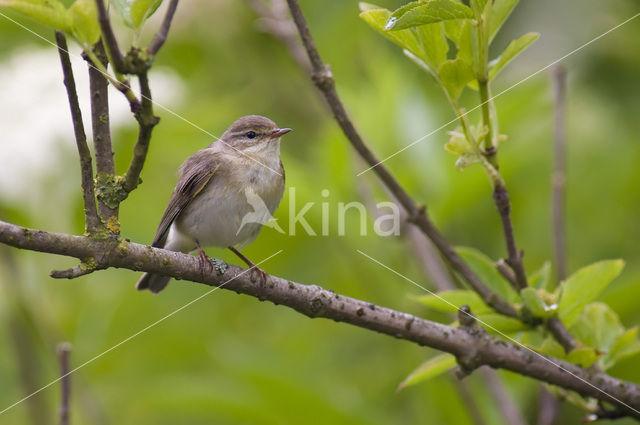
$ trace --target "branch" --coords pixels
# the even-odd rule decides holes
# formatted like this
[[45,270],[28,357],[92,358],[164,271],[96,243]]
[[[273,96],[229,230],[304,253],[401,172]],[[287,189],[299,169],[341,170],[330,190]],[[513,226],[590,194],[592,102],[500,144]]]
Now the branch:
[[147,49],[147,53],[154,57],[165,42],[169,32],[172,20],[178,5],[178,0],[171,0],[161,26],[159,30],[154,37],[152,41]]
[[383,183],[407,212],[410,222],[422,230],[431,240],[450,265],[459,273],[487,304],[498,312],[511,317],[517,317],[518,313],[513,306],[488,288],[453,249],[446,239],[436,228],[427,216],[425,208],[418,205],[368,148],[350,120],[336,91],[332,74],[328,66],[322,62],[301,10],[296,0],[287,0],[292,16],[310,60],[312,66],[311,77],[314,83],[323,94],[344,134],[358,153],[373,169]]
[[555,107],[554,140],[554,167],[552,179],[552,191],[553,231],[555,262],[557,273],[557,280],[562,282],[566,277],[566,260],[565,225],[564,221],[565,211],[565,196],[566,168],[565,143],[565,125],[566,69],[561,65],[554,67],[552,75],[553,79],[553,92]]
[[494,185],[493,197],[501,219],[508,255],[506,262],[511,267],[515,275],[516,290],[522,290],[528,286],[527,279],[522,259],[522,252],[518,250],[515,240],[512,223],[510,215],[511,207],[508,192],[503,182],[500,178]]
[[60,32],[56,31],[55,35],[62,67],[64,78],[64,84],[66,88],[69,102],[74,129],[74,133],[80,161],[81,173],[81,183],[83,195],[85,218],[85,230],[91,234],[96,232],[100,227],[100,222],[97,211],[94,188],[92,161],[91,153],[88,146],[85,133],[81,111],[79,105],[74,77],[68,51],[68,46],[64,34]]
[[[115,177],[115,172],[109,122],[108,83],[105,77],[98,68],[90,64],[89,69],[93,138],[96,160],[98,189],[97,193],[99,217],[112,233],[119,233],[117,221],[118,211],[118,204],[109,200],[110,194],[105,190],[105,186]],[[95,52],[101,62],[106,65],[106,60],[102,43],[98,42],[95,46]]]
[[285,45],[292,57],[302,69],[311,73],[311,63],[297,35],[297,30],[287,11],[286,0],[271,0],[267,1],[259,0],[247,0],[250,6],[260,17],[257,23],[262,31],[270,34],[279,40]]
[[71,349],[71,345],[65,342],[58,345],[57,350],[60,365],[61,383],[61,400],[59,412],[60,418],[60,425],[69,425],[69,413],[70,411],[69,406],[71,386],[69,369],[69,356]]
[[141,109],[135,115],[139,125],[138,139],[134,148],[134,152],[132,160],[123,181],[123,189],[128,193],[135,189],[140,182],[140,176],[147,154],[153,128],[156,126],[160,119],[153,114],[151,93],[148,80],[147,72],[143,71],[138,76],[141,88],[141,100],[142,98]]
[[511,395],[505,388],[494,370],[486,368],[482,368],[481,371],[483,377],[487,385],[488,390],[496,401],[498,409],[502,414],[506,422],[511,425],[527,425],[526,421],[522,415],[522,413],[515,403]]
[[106,47],[106,51],[116,73],[122,74],[126,74],[123,57],[112,29],[107,11],[103,0],[96,0],[98,15],[98,19],[102,34],[102,39]]
[[275,276],[268,276],[267,285],[252,281],[246,269],[230,265],[222,274],[215,270],[203,271],[197,257],[133,243],[115,237],[102,239],[32,230],[0,221],[0,242],[18,248],[74,257],[79,259],[93,258],[98,266],[123,268],[167,275],[172,277],[219,287],[289,307],[311,318],[321,317],[343,322],[450,353],[463,360],[466,368],[484,365],[508,370],[611,403],[632,416],[640,419],[640,386],[614,378],[602,372],[586,370],[565,361],[535,353],[468,327],[457,328],[419,318],[412,315],[341,295],[314,285],[305,285]]

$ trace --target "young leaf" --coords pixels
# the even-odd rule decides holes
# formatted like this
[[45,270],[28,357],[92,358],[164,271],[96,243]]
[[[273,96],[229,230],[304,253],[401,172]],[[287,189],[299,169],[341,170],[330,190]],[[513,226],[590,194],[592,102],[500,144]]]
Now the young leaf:
[[131,14],[131,7],[134,0],[110,0],[110,4],[112,4],[117,13],[123,20],[126,25],[131,28],[135,30],[135,26],[132,19]]
[[415,32],[411,30],[406,30],[390,32],[384,31],[384,27],[391,14],[389,10],[382,8],[377,8],[376,6],[366,3],[360,3],[360,7],[362,11],[359,16],[368,24],[377,31],[396,44],[402,47],[421,59],[425,60],[421,48],[420,43],[416,37]]
[[541,268],[528,277],[528,280],[531,286],[537,289],[541,289],[545,290],[548,289],[550,278],[551,265],[549,261],[546,261]]
[[492,6],[490,22],[489,43],[491,42],[501,27],[512,11],[518,3],[518,0],[494,0]]
[[565,359],[565,353],[564,349],[555,339],[551,337],[546,337],[541,347],[535,350],[544,354],[545,354],[561,359]]
[[72,34],[80,43],[86,46],[90,46],[97,42],[100,37],[100,30],[97,15],[97,8],[94,0],[76,0],[69,9],[69,15],[72,20]]
[[540,33],[527,33],[515,40],[511,41],[500,57],[493,61],[490,66],[489,75],[489,80],[491,80],[512,60],[520,53],[526,49],[530,45],[539,37]]
[[599,295],[614,278],[618,276],[624,266],[624,261],[620,260],[610,260],[595,263],[585,267],[572,274],[562,285],[562,290],[558,306],[558,311],[560,318],[567,327],[571,327],[584,307]]
[[38,22],[64,32],[71,32],[71,20],[64,5],[59,0],[51,0],[47,1],[43,0],[30,1],[24,0],[0,0],[0,7],[7,7],[21,14]]
[[410,3],[394,11],[385,26],[385,30],[392,31],[404,29],[412,27],[455,19],[469,19],[474,17],[472,10],[468,7],[452,0],[432,0],[427,2],[416,2]]
[[465,85],[470,81],[474,79],[474,73],[471,64],[459,58],[458,59],[445,61],[439,68],[438,73],[441,83],[452,99],[457,99],[460,95]]
[[531,287],[528,287],[523,289],[520,293],[523,301],[524,306],[528,308],[535,317],[544,318],[550,317],[554,314],[554,310],[550,309],[543,300],[540,296],[535,288]]
[[449,47],[445,37],[443,25],[439,23],[421,26],[414,29],[415,34],[421,45],[421,46],[425,60],[433,70],[437,70],[441,64],[447,60],[447,54]]
[[460,171],[462,171],[466,168],[474,164],[482,162],[482,158],[479,153],[471,152],[468,152],[461,154],[455,163],[456,168]]
[[133,0],[132,5],[131,3],[130,11],[132,22],[135,28],[138,28],[155,12],[162,2],[162,0]]
[[455,250],[488,287],[504,299],[511,302],[516,302],[520,300],[519,295],[515,292],[511,286],[496,269],[492,260],[481,252],[472,248],[464,247],[456,247]]
[[583,343],[588,346],[595,348],[601,351],[608,352],[611,348],[618,337],[624,332],[624,328],[615,312],[605,304],[597,302],[590,304],[585,307],[583,312],[576,320],[574,324],[571,328],[571,332]]
[[456,363],[455,357],[450,354],[446,353],[438,355],[427,360],[407,376],[398,386],[397,391],[399,391],[405,388],[430,379],[435,377],[455,367]]
[[589,347],[581,347],[573,350],[567,355],[566,360],[572,363],[582,367],[587,368],[593,365],[597,360],[600,355],[593,348]]
[[603,361],[604,361],[604,369],[607,369],[619,361],[626,357],[636,354],[640,351],[640,342],[637,337],[638,333],[638,327],[634,327],[627,330],[617,338],[611,349]]
[[432,309],[439,311],[451,313],[456,313],[459,307],[463,305],[467,305],[470,307],[473,314],[490,313],[494,311],[487,306],[475,292],[468,290],[451,290],[439,292],[437,295],[428,295],[416,297],[416,300]]
[[520,320],[492,312],[487,314],[477,314],[478,323],[490,333],[498,333],[498,331],[502,333],[509,333],[520,332],[531,328]]

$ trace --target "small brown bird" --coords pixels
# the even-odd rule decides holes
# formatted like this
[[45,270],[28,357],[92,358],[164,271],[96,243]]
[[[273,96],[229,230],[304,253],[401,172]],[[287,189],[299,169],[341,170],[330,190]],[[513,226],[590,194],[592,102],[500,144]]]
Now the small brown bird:
[[[280,128],[268,118],[256,115],[249,115],[236,120],[224,133],[218,141],[190,156],[179,169],[179,178],[157,230],[152,246],[187,253],[197,249],[201,261],[211,264],[201,246],[227,247],[265,279],[266,274],[238,251],[252,242],[275,211],[283,195],[285,184],[285,173],[280,157],[280,146],[281,136],[289,132],[290,128]],[[167,286],[171,278],[164,275],[145,273],[136,284],[138,290],[148,289],[156,294]],[[268,211],[255,211],[256,199],[260,199],[259,205],[263,205]]]

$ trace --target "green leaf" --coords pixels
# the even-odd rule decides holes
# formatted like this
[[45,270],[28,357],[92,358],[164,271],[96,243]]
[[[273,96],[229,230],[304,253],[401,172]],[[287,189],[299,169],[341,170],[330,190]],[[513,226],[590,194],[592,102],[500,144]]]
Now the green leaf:
[[610,351],[604,359],[604,369],[607,369],[622,359],[638,353],[640,350],[640,342],[637,338],[638,332],[638,327],[637,326],[627,330],[618,337],[614,343]]
[[475,292],[468,290],[452,290],[439,292],[437,295],[428,295],[416,297],[417,301],[435,310],[450,313],[456,313],[461,306],[468,305],[474,315],[493,312],[493,310],[487,306]]
[[131,28],[135,28],[131,15],[131,7],[134,0],[110,0],[110,4],[112,4],[117,13],[123,20],[126,25]]
[[518,3],[518,0],[494,0],[492,5],[491,16],[489,24],[490,25],[489,38],[489,42],[490,44],[499,30],[512,11]]
[[580,366],[584,368],[588,368],[596,362],[599,356],[597,352],[593,348],[589,347],[583,347],[574,349],[566,356],[566,360],[572,363]]
[[584,307],[599,295],[614,278],[618,276],[624,266],[624,261],[620,260],[610,260],[598,262],[583,268],[574,273],[562,284],[561,293],[558,305],[558,310],[560,318],[567,327],[571,327]]
[[130,10],[131,17],[134,27],[138,28],[155,12],[162,2],[162,0],[133,0]]
[[476,249],[465,247],[456,247],[455,250],[488,287],[497,294],[509,302],[519,302],[520,298],[518,294],[496,269],[492,260],[484,254]]
[[512,333],[530,329],[530,327],[525,324],[520,320],[495,313],[490,313],[486,314],[479,314],[476,316],[479,324],[483,327],[490,333]]
[[459,97],[463,89],[467,83],[474,79],[475,76],[471,64],[461,59],[457,59],[453,60],[446,60],[439,68],[438,73],[441,83],[451,98],[455,100]]
[[461,154],[455,163],[456,168],[460,171],[462,171],[466,168],[474,164],[480,163],[482,162],[482,158],[479,153],[471,152]]
[[100,37],[100,29],[97,16],[97,8],[94,0],[76,0],[69,9],[69,15],[72,20],[72,34],[80,43],[86,46],[90,46],[97,42]]
[[426,25],[418,27],[414,29],[416,36],[420,43],[424,59],[433,70],[437,70],[441,64],[447,60],[447,55],[449,48],[444,32],[444,26],[439,22],[438,24]]
[[529,285],[535,288],[545,290],[549,288],[548,287],[550,280],[551,263],[548,261],[546,261],[541,268],[528,277]]
[[553,316],[555,310],[548,307],[536,289],[532,287],[528,287],[523,289],[520,293],[524,305],[535,317],[542,318],[547,318]]
[[446,354],[441,354],[427,360],[407,376],[398,386],[397,391],[399,391],[407,387],[433,378],[453,368],[456,364],[456,360],[454,356],[448,353]]
[[538,33],[527,33],[515,40],[511,41],[504,51],[501,56],[490,63],[489,76],[489,80],[491,80],[511,61],[520,53],[523,51],[536,40],[537,40],[540,34]]
[[611,349],[616,339],[624,332],[624,328],[621,323],[616,313],[606,304],[597,302],[587,305],[581,315],[579,315],[574,324],[570,330],[581,342],[588,346],[607,352]]
[[404,29],[422,25],[457,19],[468,19],[474,17],[472,10],[468,7],[460,3],[455,2],[451,0],[432,0],[425,3],[423,1],[410,3],[394,11],[385,26],[385,30],[392,31]]
[[70,32],[71,28],[71,20],[63,3],[57,0],[0,0],[0,7],[6,7],[19,13],[40,23],[61,31]]
[[362,11],[359,16],[368,24],[377,31],[396,44],[407,50],[424,61],[425,59],[419,41],[416,36],[415,32],[411,30],[406,30],[390,32],[383,29],[391,14],[389,10],[382,8],[376,8],[376,6],[366,3],[360,3],[360,7]]
[[546,337],[541,347],[535,350],[544,354],[545,354],[561,359],[565,359],[565,353],[564,349],[555,339],[551,337]]

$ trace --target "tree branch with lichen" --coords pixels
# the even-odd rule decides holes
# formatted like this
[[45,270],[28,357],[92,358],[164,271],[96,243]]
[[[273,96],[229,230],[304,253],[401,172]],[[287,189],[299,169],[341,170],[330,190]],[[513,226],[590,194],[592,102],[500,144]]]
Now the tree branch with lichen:
[[591,370],[586,370],[568,362],[534,352],[489,335],[479,327],[470,313],[461,315],[463,326],[458,328],[430,321],[405,313],[342,295],[315,285],[306,285],[276,276],[268,276],[265,284],[252,281],[247,269],[230,265],[222,273],[216,270],[204,271],[199,267],[198,258],[187,254],[155,248],[131,242],[116,236],[104,239],[48,232],[26,228],[0,221],[0,242],[18,248],[78,258],[92,258],[99,269],[113,267],[156,273],[230,290],[291,308],[311,318],[327,318],[454,354],[465,374],[483,365],[504,369],[611,403],[629,416],[640,418],[640,386]]

